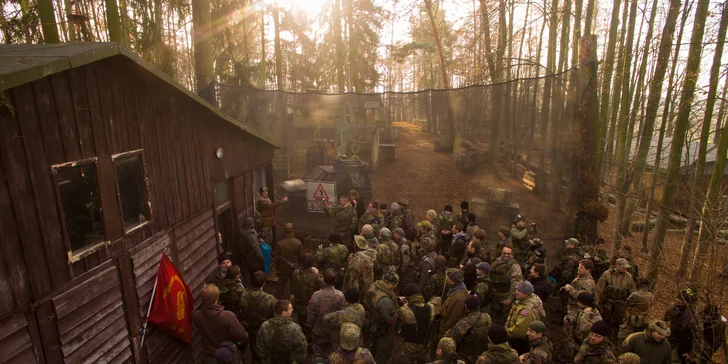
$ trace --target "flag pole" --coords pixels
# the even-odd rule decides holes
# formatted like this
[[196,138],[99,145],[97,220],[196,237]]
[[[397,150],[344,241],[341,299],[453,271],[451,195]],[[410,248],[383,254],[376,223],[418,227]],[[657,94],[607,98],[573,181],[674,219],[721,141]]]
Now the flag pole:
[[156,274],[155,277],[155,281],[152,292],[150,302],[147,313],[145,317],[145,321],[142,330],[142,337],[140,347],[141,349],[143,346],[146,334],[146,330],[148,322],[148,317],[151,311],[153,304],[155,296],[158,281],[157,276]]

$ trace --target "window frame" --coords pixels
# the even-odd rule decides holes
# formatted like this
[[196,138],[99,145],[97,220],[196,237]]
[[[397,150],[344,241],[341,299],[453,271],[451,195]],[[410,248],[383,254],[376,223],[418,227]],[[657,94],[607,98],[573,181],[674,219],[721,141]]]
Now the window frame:
[[[56,197],[56,203],[60,216],[61,228],[63,235],[63,240],[67,253],[69,263],[74,263],[86,257],[91,255],[110,244],[105,216],[104,202],[101,191],[101,186],[100,171],[98,163],[98,157],[92,157],[80,160],[52,165],[50,167],[53,180]],[[98,207],[101,221],[103,240],[99,242],[86,246],[74,252],[71,248],[68,229],[66,222],[66,214],[64,209],[60,190],[60,186],[57,175],[59,169],[86,165],[87,164],[93,164],[99,205]]]
[[[123,236],[126,236],[143,227],[152,222],[153,218],[151,204],[151,199],[149,185],[149,178],[147,172],[146,161],[143,148],[130,151],[124,152],[111,155],[111,165],[113,168],[113,177],[117,203],[119,207],[119,217],[121,221],[121,225],[123,230]],[[145,222],[135,225],[129,228],[125,226],[123,214],[118,177],[115,163],[116,159],[136,155],[141,155],[141,165],[143,181],[144,193],[146,201],[145,205],[146,207],[148,218]]]

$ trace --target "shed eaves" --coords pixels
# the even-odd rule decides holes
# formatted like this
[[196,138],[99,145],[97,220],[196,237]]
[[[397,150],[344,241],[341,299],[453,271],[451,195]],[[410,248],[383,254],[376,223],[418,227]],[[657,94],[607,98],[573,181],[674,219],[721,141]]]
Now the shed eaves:
[[47,44],[0,44],[0,92],[58,73],[117,55],[124,56],[184,94],[208,109],[221,118],[271,145],[277,148],[281,148],[270,139],[227,115],[197,95],[178,83],[171,77],[137,55],[117,43],[108,43],[87,42],[55,45]]

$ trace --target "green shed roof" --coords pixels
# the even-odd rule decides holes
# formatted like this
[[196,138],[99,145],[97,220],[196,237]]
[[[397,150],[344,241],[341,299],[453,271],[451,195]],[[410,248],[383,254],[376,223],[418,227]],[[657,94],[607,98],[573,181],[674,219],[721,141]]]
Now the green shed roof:
[[216,107],[178,83],[171,77],[118,43],[108,43],[90,42],[86,43],[50,44],[0,44],[0,92],[37,80],[50,75],[86,65],[100,60],[119,55],[126,57],[211,111],[221,118],[238,127],[242,130],[260,139],[277,148],[281,148],[269,138],[227,115]]

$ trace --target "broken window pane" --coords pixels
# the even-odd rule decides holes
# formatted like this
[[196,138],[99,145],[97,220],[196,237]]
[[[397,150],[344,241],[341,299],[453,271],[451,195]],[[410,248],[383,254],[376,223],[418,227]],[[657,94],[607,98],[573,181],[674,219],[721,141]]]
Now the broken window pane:
[[56,168],[56,177],[59,187],[64,217],[71,249],[73,252],[105,240],[102,215],[101,216],[95,163],[87,163],[79,165]]
[[123,156],[114,159],[114,164],[118,186],[119,195],[121,206],[121,211],[125,230],[128,230],[149,220],[149,212],[147,206],[147,198],[142,155],[138,154]]

